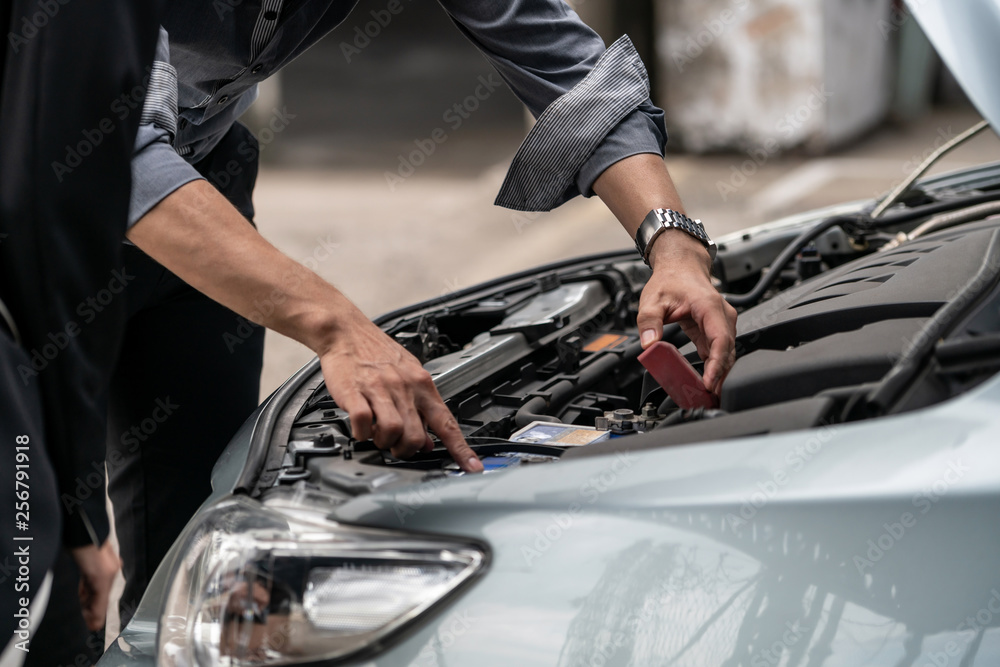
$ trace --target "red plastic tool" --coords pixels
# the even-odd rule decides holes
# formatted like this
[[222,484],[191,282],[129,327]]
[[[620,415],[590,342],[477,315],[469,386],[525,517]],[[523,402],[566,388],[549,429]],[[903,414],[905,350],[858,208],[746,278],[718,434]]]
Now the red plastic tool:
[[638,359],[660,385],[681,409],[707,408],[717,408],[719,404],[717,396],[705,389],[702,377],[680,353],[673,345],[661,341],[654,344],[639,355]]

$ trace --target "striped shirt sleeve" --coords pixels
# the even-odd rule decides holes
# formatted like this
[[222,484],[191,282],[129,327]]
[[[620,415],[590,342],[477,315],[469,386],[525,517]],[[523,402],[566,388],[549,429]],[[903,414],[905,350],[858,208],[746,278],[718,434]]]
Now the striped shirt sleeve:
[[629,156],[644,153],[663,155],[667,136],[662,113],[650,100],[648,75],[630,40],[626,36],[608,48],[563,0],[485,0],[476,3],[465,0],[439,0],[459,28],[496,68],[501,77],[538,120],[515,157],[496,203],[515,210],[546,211],[580,194],[591,197],[593,182],[611,165]]
[[515,156],[495,203],[506,208],[524,211],[547,211],[562,203],[586,163],[606,136],[649,97],[649,81],[644,67],[629,38],[625,36],[612,45],[598,61],[593,70],[574,88],[554,101],[540,116]]
[[161,27],[153,65],[149,74],[132,161],[132,187],[129,210],[128,227],[132,226],[161,201],[184,184],[202,178],[195,168],[176,152],[173,146],[173,140],[177,130],[178,107],[177,96],[178,85],[176,72],[169,62],[168,33]]

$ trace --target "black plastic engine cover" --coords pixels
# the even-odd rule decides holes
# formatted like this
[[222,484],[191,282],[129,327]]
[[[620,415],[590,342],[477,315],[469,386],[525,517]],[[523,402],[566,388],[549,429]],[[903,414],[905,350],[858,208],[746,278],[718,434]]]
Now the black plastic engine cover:
[[[722,396],[722,408],[731,412],[818,394],[822,390],[880,380],[929,318],[973,277],[982,264],[990,236],[1000,223],[993,220],[932,235],[884,253],[875,253],[828,272],[740,314],[737,329],[737,362],[725,383]],[[682,352],[694,354],[693,345]]]
[[823,390],[856,385],[877,380],[889,371],[906,342],[918,334],[927,318],[886,319],[855,330],[836,334],[784,350],[759,350],[747,355],[736,365],[725,383],[721,404],[722,409],[733,412],[814,395]]

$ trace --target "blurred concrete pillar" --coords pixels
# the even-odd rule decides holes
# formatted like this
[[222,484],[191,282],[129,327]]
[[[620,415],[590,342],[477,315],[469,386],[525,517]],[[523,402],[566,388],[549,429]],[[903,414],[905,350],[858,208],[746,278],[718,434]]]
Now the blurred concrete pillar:
[[755,148],[770,153],[797,146],[819,153],[853,139],[883,120],[892,98],[890,71],[891,0],[656,0],[658,75],[658,103],[665,108],[671,138],[693,152]]

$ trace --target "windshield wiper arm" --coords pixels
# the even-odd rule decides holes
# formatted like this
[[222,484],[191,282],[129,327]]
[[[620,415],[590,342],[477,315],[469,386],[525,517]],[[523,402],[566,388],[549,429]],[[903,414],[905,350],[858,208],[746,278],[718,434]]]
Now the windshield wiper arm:
[[[845,417],[868,417],[885,414],[900,398],[923,367],[925,361],[941,340],[955,324],[980,304],[983,298],[991,292],[1000,280],[1000,230],[995,230],[992,234],[980,268],[955,297],[939,309],[914,338],[899,360],[877,386],[866,395],[862,394],[845,408]],[[864,408],[860,415],[857,408]]]
[[943,156],[958,146],[970,139],[990,125],[985,119],[978,123],[937,149],[901,183],[887,195],[871,212],[870,218],[875,219],[879,218],[891,207],[900,201],[903,196],[920,177]]

